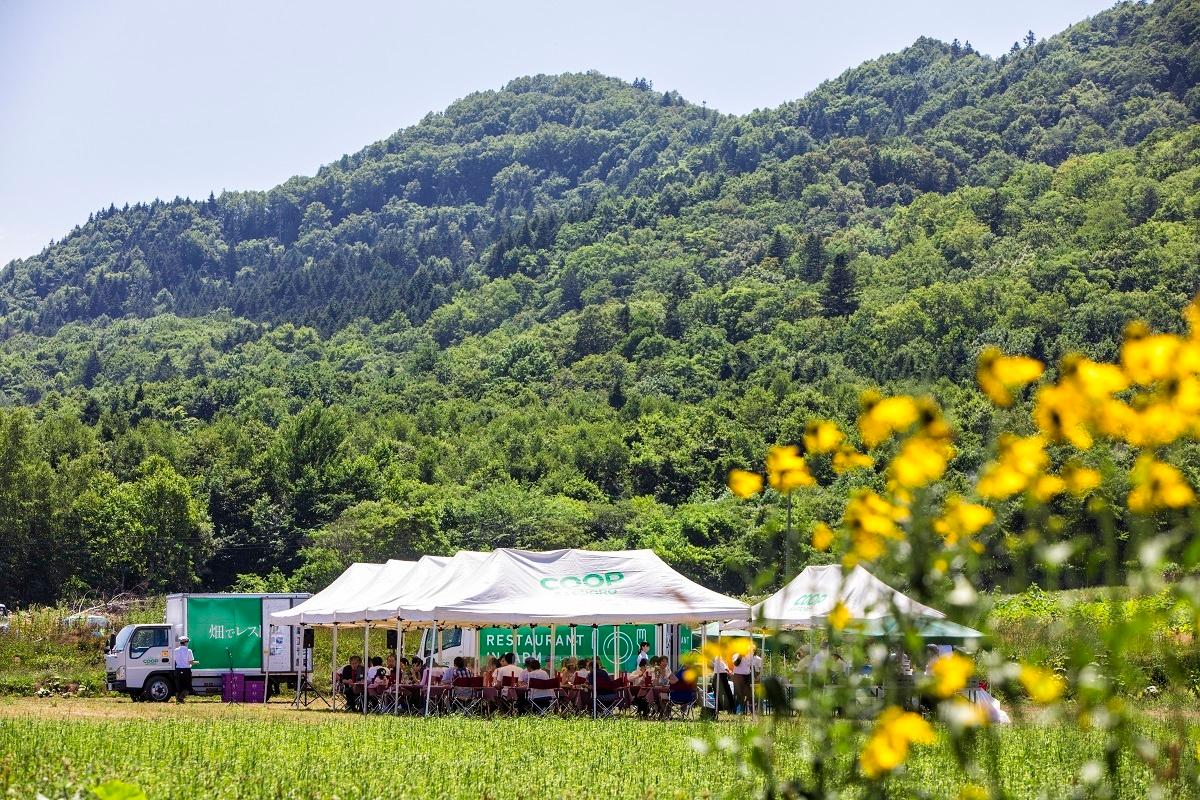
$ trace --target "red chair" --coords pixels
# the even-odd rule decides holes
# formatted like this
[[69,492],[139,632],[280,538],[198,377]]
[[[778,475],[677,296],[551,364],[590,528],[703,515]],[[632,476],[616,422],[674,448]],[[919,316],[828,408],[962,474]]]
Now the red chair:
[[484,680],[480,675],[479,677],[460,677],[455,679],[449,693],[448,707],[451,713],[459,712],[466,716],[473,716],[482,713]]
[[517,689],[519,682],[517,676],[504,676],[501,680],[501,684],[498,701],[500,710],[511,715],[516,715],[519,709]]
[[[549,679],[530,678],[528,686],[530,691],[529,704],[531,709],[540,716],[546,716],[551,713],[561,710],[560,680],[556,677]],[[533,691],[552,691],[553,695],[549,697],[534,698]]]
[[598,717],[604,718],[617,716],[629,705],[628,698],[628,685],[625,679],[615,680],[598,677],[597,682],[595,702]]

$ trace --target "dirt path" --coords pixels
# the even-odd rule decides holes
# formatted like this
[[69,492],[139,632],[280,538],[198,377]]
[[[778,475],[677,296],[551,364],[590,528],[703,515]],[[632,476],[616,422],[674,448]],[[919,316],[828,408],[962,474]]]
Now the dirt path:
[[112,719],[178,719],[182,718],[211,719],[275,720],[286,719],[304,723],[319,723],[352,721],[352,715],[341,713],[331,713],[323,707],[304,710],[293,710],[288,702],[280,700],[264,705],[224,704],[215,699],[191,699],[181,705],[176,703],[135,703],[125,698],[60,698],[0,697],[0,718],[29,718],[63,720]]

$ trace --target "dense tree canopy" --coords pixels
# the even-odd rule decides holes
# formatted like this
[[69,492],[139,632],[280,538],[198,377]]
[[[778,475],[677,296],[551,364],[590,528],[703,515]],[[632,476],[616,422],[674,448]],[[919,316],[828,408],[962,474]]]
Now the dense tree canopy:
[[[971,476],[986,456],[979,441],[1017,411],[994,411],[973,386],[975,355],[988,344],[1053,362],[1072,350],[1112,359],[1125,322],[1138,316],[1165,330],[1179,328],[1178,310],[1200,287],[1200,6],[1193,0],[1161,0],[1149,5],[1127,3],[998,59],[929,39],[849,71],[795,102],[742,117],[722,116],[669,93],[592,74],[517,79],[500,91],[475,94],[367,149],[268,191],[106,209],[40,254],[0,270],[0,531],[0,598],[47,599],[64,593],[230,587],[240,574],[280,572],[302,589],[319,585],[347,562],[473,547],[648,546],[709,585],[737,592],[778,560],[781,533],[777,499],[736,505],[723,488],[728,467],[759,461],[769,443],[794,439],[809,416],[852,420],[863,388],[935,393],[962,434],[953,470]],[[797,527],[837,518],[852,482],[881,483],[877,474],[832,477],[796,498]]]

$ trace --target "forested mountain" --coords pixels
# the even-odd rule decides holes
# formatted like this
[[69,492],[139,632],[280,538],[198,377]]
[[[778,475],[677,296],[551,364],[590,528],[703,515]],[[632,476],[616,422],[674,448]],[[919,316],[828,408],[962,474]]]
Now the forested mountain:
[[[527,77],[465,99],[382,142],[274,189],[103,210],[49,249],[0,270],[0,395],[11,408],[0,413],[0,531],[0,599],[46,599],[65,593],[228,587],[238,574],[281,572],[271,583],[315,587],[349,560],[494,546],[648,546],[712,586],[744,592],[747,578],[778,560],[777,504],[735,505],[722,485],[728,467],[758,461],[769,443],[792,439],[810,415],[850,420],[865,387],[934,392],[961,431],[955,473],[970,476],[986,456],[978,442],[1001,418],[973,387],[974,357],[988,343],[1053,361],[1075,349],[1109,359],[1129,318],[1178,329],[1178,310],[1200,287],[1200,2],[1192,0],[1121,5],[1041,42],[1031,36],[1000,59],[929,39],[846,72],[794,103],[740,117],[721,115],[640,80],[631,85],[595,74]],[[838,517],[849,487],[882,477],[830,475],[797,503],[798,527]]]

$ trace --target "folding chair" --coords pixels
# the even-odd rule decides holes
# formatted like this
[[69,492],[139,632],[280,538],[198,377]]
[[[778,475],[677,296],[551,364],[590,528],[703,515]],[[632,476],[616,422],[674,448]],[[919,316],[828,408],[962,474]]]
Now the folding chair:
[[696,684],[684,681],[679,681],[669,685],[667,689],[664,719],[668,720],[677,717],[682,720],[690,718],[697,702],[698,696]]
[[608,718],[618,716],[627,705],[627,683],[623,680],[617,680],[598,678],[596,689],[596,706],[598,718]]
[[447,703],[450,713],[461,713],[465,716],[474,716],[483,713],[483,687],[484,680],[482,676],[476,677],[462,677],[454,679]]
[[504,676],[502,680],[497,702],[497,706],[501,713],[505,713],[511,716],[517,715],[519,708],[518,698],[515,690],[518,685],[518,680],[516,676]]
[[[559,712],[561,704],[560,680],[556,677],[548,679],[529,678],[529,685],[530,695],[529,704],[531,709],[536,715],[544,717]],[[553,696],[540,698],[535,700],[532,696],[532,691],[549,690],[554,692]]]
[[332,677],[331,684],[332,688],[331,701],[331,710],[337,710],[346,708],[346,701],[342,690],[341,673],[339,669],[332,670]]

